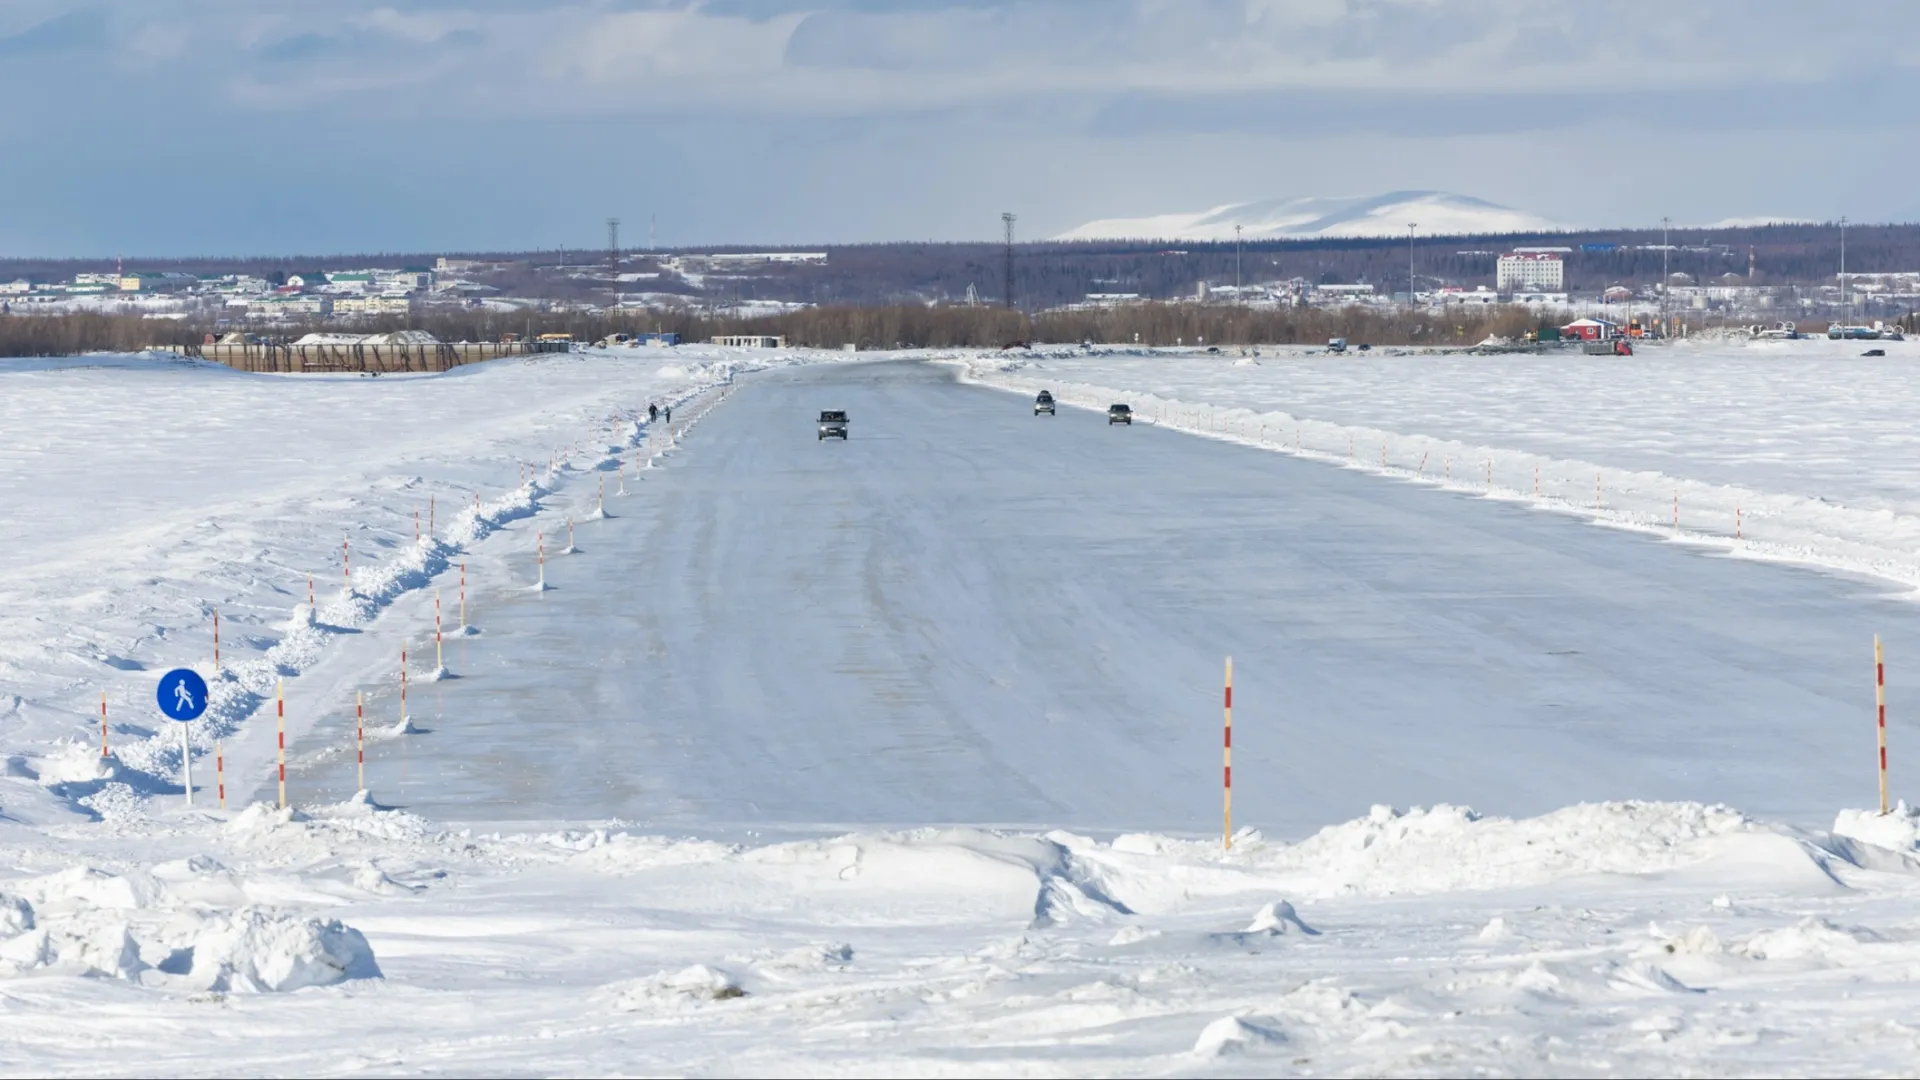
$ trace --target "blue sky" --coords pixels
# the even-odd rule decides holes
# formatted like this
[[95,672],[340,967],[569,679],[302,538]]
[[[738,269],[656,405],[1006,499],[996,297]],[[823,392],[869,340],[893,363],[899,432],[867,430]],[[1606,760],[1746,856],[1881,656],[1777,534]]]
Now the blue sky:
[[654,213],[662,245],[994,238],[1003,209],[1020,214],[1022,235],[1050,235],[1094,218],[1186,211],[1249,200],[1434,188],[1477,196],[1580,225],[1761,217],[1919,219],[1920,124],[1911,105],[1920,84],[1920,3],[1876,0],[1829,6],[1790,0],[1002,0],[328,0],[0,0],[0,255],[213,254],[600,246],[609,215],[639,244]]

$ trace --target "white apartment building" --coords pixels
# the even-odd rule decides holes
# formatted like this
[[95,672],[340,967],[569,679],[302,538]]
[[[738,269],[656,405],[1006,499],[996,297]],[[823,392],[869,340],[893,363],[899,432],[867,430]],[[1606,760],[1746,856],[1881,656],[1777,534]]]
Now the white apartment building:
[[1564,264],[1559,254],[1543,252],[1514,252],[1500,257],[1496,264],[1496,290],[1501,292],[1520,291],[1561,291],[1564,287]]

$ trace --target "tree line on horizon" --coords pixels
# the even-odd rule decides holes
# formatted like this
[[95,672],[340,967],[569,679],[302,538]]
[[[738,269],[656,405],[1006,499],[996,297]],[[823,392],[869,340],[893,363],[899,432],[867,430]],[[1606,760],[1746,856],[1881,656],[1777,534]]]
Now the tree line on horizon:
[[[1471,345],[1490,336],[1515,337],[1550,321],[1514,308],[1418,315],[1372,309],[1257,308],[1156,303],[1032,314],[996,306],[826,306],[751,317],[705,314],[693,311],[497,314],[474,310],[438,312],[350,324],[329,320],[249,332],[261,340],[284,344],[312,331],[374,333],[406,329],[426,330],[442,341],[494,341],[563,332],[586,344],[618,334],[675,333],[686,343],[699,343],[721,335],[778,335],[791,345],[829,349],[994,348],[1031,344],[1075,344],[1216,347],[1323,343],[1333,337],[1380,345]],[[88,314],[0,316],[0,357],[57,356],[200,344],[215,330],[193,320],[148,320],[135,315]]]

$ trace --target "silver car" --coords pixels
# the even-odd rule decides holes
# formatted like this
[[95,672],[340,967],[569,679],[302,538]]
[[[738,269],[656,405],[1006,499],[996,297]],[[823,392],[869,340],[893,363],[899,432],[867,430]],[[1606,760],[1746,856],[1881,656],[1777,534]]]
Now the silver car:
[[844,441],[848,438],[848,418],[846,412],[837,410],[821,411],[819,416],[817,440],[823,440],[829,437],[836,437]]

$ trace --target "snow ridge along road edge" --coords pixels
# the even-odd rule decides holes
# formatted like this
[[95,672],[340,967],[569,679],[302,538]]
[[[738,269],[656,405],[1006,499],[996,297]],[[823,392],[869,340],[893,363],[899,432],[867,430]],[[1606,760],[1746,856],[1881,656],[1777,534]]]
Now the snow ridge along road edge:
[[1030,394],[1049,388],[1062,405],[1102,412],[1111,402],[1131,402],[1137,419],[1161,427],[1464,494],[1525,504],[1534,509],[1574,516],[1596,525],[1649,534],[1747,559],[1816,567],[1873,577],[1920,589],[1920,520],[1882,510],[1858,509],[1817,497],[1756,490],[1440,438],[1308,419],[1283,411],[1200,404],[1108,386],[1027,375],[1027,359],[938,356],[933,360],[956,368],[961,382],[1011,393]]

